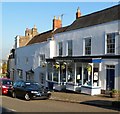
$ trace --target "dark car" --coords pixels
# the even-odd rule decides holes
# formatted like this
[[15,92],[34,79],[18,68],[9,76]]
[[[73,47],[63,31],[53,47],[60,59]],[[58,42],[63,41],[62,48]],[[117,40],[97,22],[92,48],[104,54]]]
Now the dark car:
[[12,86],[13,88],[12,84],[13,84],[12,80],[11,80],[7,78],[0,78],[0,93],[3,95],[10,95],[12,91]]
[[18,80],[20,81],[16,81],[13,86],[12,96],[13,98],[17,97],[21,97],[25,99],[25,100],[36,99],[48,99],[51,95],[50,91],[49,91],[44,87],[38,83],[33,81],[28,81]]

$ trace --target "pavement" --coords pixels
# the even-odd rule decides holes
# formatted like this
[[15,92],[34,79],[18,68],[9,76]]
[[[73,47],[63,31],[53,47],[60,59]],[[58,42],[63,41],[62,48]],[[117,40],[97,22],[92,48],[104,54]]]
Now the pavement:
[[118,106],[113,106],[113,102],[116,101],[118,101],[118,98],[112,98],[108,95],[103,94],[99,95],[97,95],[93,96],[79,93],[74,93],[70,92],[72,93],[68,92],[67,93],[65,92],[54,92],[54,91],[50,93],[52,94],[50,100],[52,100],[66,102],[76,103],[89,105],[96,106],[112,108],[115,109],[113,108],[118,108],[119,111],[120,109]]

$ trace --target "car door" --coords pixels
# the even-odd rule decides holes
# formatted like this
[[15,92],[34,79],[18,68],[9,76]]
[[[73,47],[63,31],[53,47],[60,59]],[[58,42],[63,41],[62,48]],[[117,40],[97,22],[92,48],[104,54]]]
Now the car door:
[[24,97],[24,96],[26,92],[25,84],[26,83],[22,82],[21,83],[19,90],[20,97]]
[[16,94],[16,96],[20,97],[21,96],[20,93],[21,81],[16,81],[18,82],[15,82],[14,86],[14,90]]

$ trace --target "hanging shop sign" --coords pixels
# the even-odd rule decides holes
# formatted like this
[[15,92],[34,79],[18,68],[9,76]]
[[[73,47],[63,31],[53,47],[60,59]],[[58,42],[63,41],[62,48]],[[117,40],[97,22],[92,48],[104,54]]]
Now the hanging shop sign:
[[64,64],[60,67],[63,69],[65,69],[65,65]]
[[60,66],[60,65],[56,63],[54,66],[57,70]]

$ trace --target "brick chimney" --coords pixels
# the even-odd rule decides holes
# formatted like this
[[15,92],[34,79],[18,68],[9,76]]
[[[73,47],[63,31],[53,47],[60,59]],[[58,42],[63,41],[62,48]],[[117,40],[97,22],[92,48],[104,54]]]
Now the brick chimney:
[[53,22],[53,30],[58,28],[62,27],[62,22],[59,16],[57,20],[55,15],[53,21]]
[[81,15],[80,8],[78,7],[76,14],[76,19],[78,19]]

